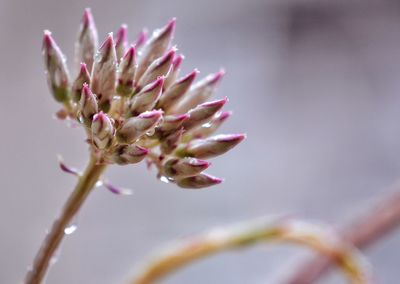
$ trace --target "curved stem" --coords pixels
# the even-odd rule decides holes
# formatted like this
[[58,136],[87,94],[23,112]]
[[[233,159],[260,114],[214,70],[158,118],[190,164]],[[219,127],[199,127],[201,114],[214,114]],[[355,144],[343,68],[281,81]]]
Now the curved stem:
[[79,210],[101,175],[107,166],[104,164],[97,164],[96,158],[92,155],[88,164],[83,174],[79,179],[78,183],[66,202],[59,217],[54,222],[49,233],[48,233],[39,250],[34,260],[32,268],[27,273],[24,284],[37,284],[41,283],[48,269],[52,257],[59,246],[65,234],[64,231]]
[[369,277],[368,272],[361,263],[357,252],[340,239],[335,239],[333,235],[327,233],[326,228],[321,228],[314,225],[292,220],[279,220],[275,222],[264,222],[261,224],[251,224],[237,228],[217,229],[197,238],[171,248],[157,256],[154,261],[147,266],[138,276],[129,283],[134,284],[152,284],[169,274],[191,263],[208,256],[225,251],[249,246],[262,242],[278,241],[291,242],[307,246],[319,252],[333,260],[348,278],[350,284],[364,284],[369,283]]
[[[374,208],[356,221],[348,225],[343,231],[343,238],[345,239],[359,249],[364,249],[374,242],[378,240],[400,225],[400,184],[398,183],[392,187],[394,187],[396,191],[389,194]],[[310,284],[319,280],[331,267],[331,260],[322,255],[318,255],[302,262],[302,264],[289,279],[284,282],[286,284]]]

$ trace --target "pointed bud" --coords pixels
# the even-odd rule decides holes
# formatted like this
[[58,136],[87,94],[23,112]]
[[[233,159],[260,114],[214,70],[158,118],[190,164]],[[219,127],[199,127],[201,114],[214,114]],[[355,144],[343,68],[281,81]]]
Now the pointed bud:
[[125,54],[128,47],[128,39],[127,35],[128,29],[126,24],[123,24],[118,31],[117,34],[115,42],[116,56],[119,63],[121,59],[124,55]]
[[94,115],[91,127],[92,131],[93,144],[100,150],[105,149],[111,146],[113,140],[114,134],[114,128],[112,122],[108,116],[104,113],[101,110],[100,112],[95,115]]
[[51,32],[46,30],[44,32],[42,53],[44,58],[45,70],[47,77],[47,81],[50,89],[56,101],[60,102],[64,102],[69,100],[69,73],[65,62],[65,58],[57,44],[55,42],[51,35]]
[[120,143],[130,144],[134,142],[144,134],[150,130],[157,125],[160,120],[162,116],[162,111],[154,110],[143,113],[136,117],[129,118],[117,132],[117,138]]
[[136,48],[140,48],[146,41],[148,36],[148,31],[145,29],[143,29],[138,35],[134,43],[133,44]]
[[185,141],[188,135],[188,139],[195,138],[203,138],[207,137],[212,134],[232,115],[232,111],[226,111],[222,112],[219,112],[215,115],[214,116],[211,121],[191,130],[189,133],[185,134],[185,137],[184,139]]
[[177,113],[184,113],[209,99],[215,92],[217,88],[218,84],[221,80],[226,71],[221,70],[214,74],[209,75],[202,80],[195,84],[189,91],[180,103],[174,108],[173,108],[172,112]]
[[199,158],[206,159],[221,155],[225,153],[237,145],[247,137],[243,134],[232,134],[230,135],[219,135],[205,139],[194,140],[190,143],[183,149],[177,149],[177,156],[186,156]]
[[167,160],[163,166],[164,173],[169,177],[176,178],[182,178],[196,175],[200,173],[209,167],[210,163],[206,161],[193,158],[185,158],[181,159],[175,158]]
[[172,61],[174,57],[176,50],[175,48],[171,48],[166,54],[161,57],[157,59],[151,64],[143,75],[138,82],[138,84],[139,88],[144,86],[152,82],[158,77],[167,75],[171,67]]
[[153,61],[163,55],[168,48],[170,44],[175,28],[176,23],[176,19],[174,18],[168,22],[167,25],[160,29],[154,31],[152,36],[143,48],[141,60],[138,69],[137,75],[136,79],[140,79],[145,72]]
[[94,62],[92,75],[91,82],[91,87],[93,92],[97,95],[99,102],[99,108],[106,112],[110,109],[112,99],[115,93],[116,83],[116,70],[117,64],[116,53],[112,33],[110,33],[100,48]]
[[89,127],[90,127],[93,119],[93,117],[98,111],[97,101],[95,96],[90,89],[86,83],[83,86],[80,101],[80,107],[81,115],[83,119],[83,122]]
[[177,130],[169,135],[161,138],[161,143],[160,148],[161,152],[165,155],[168,155],[172,153],[178,146],[185,131],[183,127],[182,127],[178,130]]
[[132,102],[130,106],[130,113],[133,117],[143,112],[153,109],[159,98],[161,94],[164,81],[164,77],[159,77],[158,79],[143,88],[137,95],[133,97]]
[[196,77],[198,70],[195,69],[190,73],[183,77],[177,81],[169,88],[163,93],[158,104],[158,107],[163,109],[166,112],[177,103],[178,103],[190,87]]
[[155,135],[158,138],[162,138],[167,136],[180,129],[185,120],[189,118],[189,114],[184,114],[182,115],[172,115],[164,116],[162,123],[156,128]]
[[134,79],[136,68],[135,47],[131,46],[127,51],[121,60],[118,70],[118,76],[117,93],[123,96],[127,96],[132,94],[134,86]]
[[94,22],[93,17],[89,8],[86,8],[84,13],[80,27],[77,40],[75,46],[75,59],[76,65],[80,68],[79,66],[81,62],[86,63],[89,72],[91,72],[94,60],[94,57],[98,47],[98,36],[96,27]]
[[224,181],[222,179],[203,173],[196,176],[189,177],[181,179],[177,181],[177,185],[183,188],[195,189],[199,189],[219,184]]
[[80,67],[80,71],[72,86],[72,97],[75,102],[79,102],[81,95],[82,89],[84,84],[90,84],[90,76],[89,72],[85,63],[81,63]]
[[148,153],[149,151],[146,149],[142,147],[135,145],[121,145],[116,148],[114,153],[113,153],[111,158],[113,162],[119,165],[133,164],[138,163],[144,159]]
[[164,89],[166,90],[175,82],[179,75],[180,71],[180,67],[183,61],[184,57],[182,54],[180,54],[175,56],[173,61],[172,64],[171,70],[168,74],[166,78],[166,81],[164,85]]
[[190,117],[185,121],[183,125],[186,130],[188,130],[209,121],[224,105],[227,101],[227,100],[226,96],[224,99],[204,103],[189,111],[188,113]]

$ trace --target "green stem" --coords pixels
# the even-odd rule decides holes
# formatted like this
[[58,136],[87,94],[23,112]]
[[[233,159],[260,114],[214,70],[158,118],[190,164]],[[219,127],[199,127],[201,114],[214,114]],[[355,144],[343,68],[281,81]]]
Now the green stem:
[[37,284],[41,283],[49,267],[49,264],[55,252],[59,246],[65,234],[64,231],[66,227],[70,224],[73,218],[77,213],[107,166],[104,164],[97,164],[97,159],[92,155],[88,164],[83,174],[80,178],[74,190],[66,202],[58,219],[55,220],[48,235],[47,235],[34,260],[32,269],[27,273],[24,284]]

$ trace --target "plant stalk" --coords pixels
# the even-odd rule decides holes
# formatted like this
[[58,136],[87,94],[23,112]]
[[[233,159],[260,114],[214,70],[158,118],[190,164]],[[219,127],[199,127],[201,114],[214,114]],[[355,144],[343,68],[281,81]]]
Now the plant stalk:
[[[372,209],[363,216],[343,229],[343,238],[356,247],[361,250],[363,250],[376,241],[382,238],[390,232],[400,225],[400,184],[398,183],[392,187],[396,190],[389,194]],[[332,265],[332,260],[322,255],[317,255],[307,260],[303,261],[302,264],[289,279],[284,282],[286,284],[310,284],[315,282],[324,276],[325,273],[329,272]]]
[[34,260],[32,267],[27,274],[24,283],[27,284],[40,284],[45,276],[52,258],[59,246],[65,234],[64,232],[65,228],[69,226],[71,222],[92,190],[107,166],[106,164],[98,164],[95,156],[91,155],[90,160],[83,174],[79,179],[77,184],[74,190],[69,197],[64,206],[59,217],[54,222],[49,233],[48,233],[39,250]]
[[325,229],[306,223],[293,220],[278,220],[272,223],[269,220],[262,223],[257,222],[255,223],[251,222],[238,227],[216,229],[205,234],[175,245],[162,251],[147,265],[143,269],[136,277],[129,282],[131,284],[152,284],[157,282],[172,273],[190,264],[208,256],[229,250],[242,248],[261,243],[277,241],[301,244],[319,252],[327,257],[332,258],[334,262],[342,271],[347,276],[349,283],[356,284],[365,284],[370,283],[369,278],[368,271],[365,271],[358,254],[339,239],[335,242],[331,243],[332,235],[326,234]]

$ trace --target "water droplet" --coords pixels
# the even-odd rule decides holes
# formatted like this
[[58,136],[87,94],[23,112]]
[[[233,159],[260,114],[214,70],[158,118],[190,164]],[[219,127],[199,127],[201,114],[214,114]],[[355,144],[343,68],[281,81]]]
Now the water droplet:
[[104,181],[100,180],[96,182],[95,187],[99,187],[103,186],[103,182]]
[[67,235],[70,235],[76,231],[77,230],[77,226],[76,224],[72,224],[68,226],[64,229],[64,233]]
[[154,135],[155,131],[155,128],[152,129],[146,132],[147,137],[148,136],[150,136]]
[[210,122],[206,123],[201,126],[205,128],[210,128],[212,125],[212,123]]
[[170,180],[165,176],[160,176],[159,178],[161,182],[168,183],[166,184],[170,183]]

